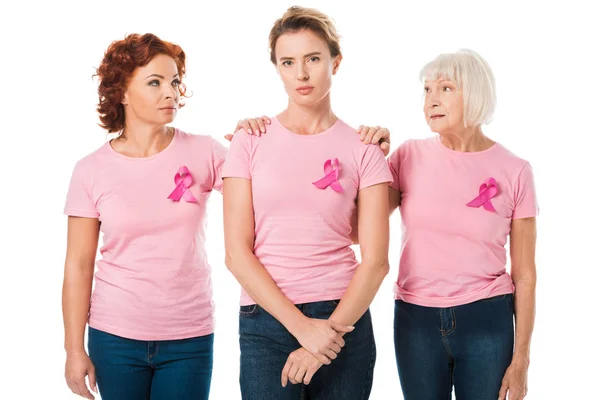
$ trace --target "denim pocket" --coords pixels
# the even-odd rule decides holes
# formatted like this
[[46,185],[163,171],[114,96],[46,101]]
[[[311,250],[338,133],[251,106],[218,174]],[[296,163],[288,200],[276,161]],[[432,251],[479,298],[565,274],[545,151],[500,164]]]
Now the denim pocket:
[[259,308],[258,304],[254,304],[250,305],[240,306],[239,315],[245,317],[249,317],[258,314],[259,310]]

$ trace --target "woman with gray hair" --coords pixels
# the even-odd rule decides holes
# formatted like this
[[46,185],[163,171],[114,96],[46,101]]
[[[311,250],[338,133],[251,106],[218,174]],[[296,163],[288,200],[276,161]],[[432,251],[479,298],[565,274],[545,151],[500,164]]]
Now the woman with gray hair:
[[[431,130],[438,135],[426,139],[405,141],[388,159],[394,180],[389,189],[390,214],[399,206],[402,219],[402,243],[398,278],[395,285],[395,346],[398,370],[405,399],[432,400],[450,399],[453,387],[458,400],[487,400],[524,398],[527,391],[527,372],[529,363],[530,343],[534,322],[536,274],[535,255],[537,204],[531,165],[482,133],[482,126],[491,121],[496,102],[494,77],[487,62],[474,51],[463,50],[441,55],[423,67],[421,78],[424,84],[424,116]],[[507,273],[505,244],[510,241],[511,270]]]

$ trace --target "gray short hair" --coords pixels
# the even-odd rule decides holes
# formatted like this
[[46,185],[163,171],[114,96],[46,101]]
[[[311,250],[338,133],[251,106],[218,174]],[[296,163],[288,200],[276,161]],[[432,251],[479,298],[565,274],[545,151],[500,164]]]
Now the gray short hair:
[[453,82],[463,91],[464,107],[464,114],[463,118],[465,126],[479,126],[491,122],[496,104],[496,98],[495,79],[491,69],[487,62],[477,52],[467,49],[462,49],[453,53],[441,54],[425,65],[420,74],[421,81],[428,80],[447,79]]

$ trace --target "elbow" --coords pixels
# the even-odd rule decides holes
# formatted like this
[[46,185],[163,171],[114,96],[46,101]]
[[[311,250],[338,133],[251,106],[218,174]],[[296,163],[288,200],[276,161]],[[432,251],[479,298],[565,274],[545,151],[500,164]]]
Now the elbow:
[[379,260],[367,261],[367,265],[369,265],[369,269],[371,273],[381,278],[382,279],[389,274],[390,268],[389,262],[386,258],[385,260]]
[[243,265],[243,260],[247,259],[248,255],[252,253],[251,251],[247,249],[243,246],[237,245],[233,245],[231,246],[226,246],[225,253],[225,264],[227,268],[230,272],[235,273],[239,265]]

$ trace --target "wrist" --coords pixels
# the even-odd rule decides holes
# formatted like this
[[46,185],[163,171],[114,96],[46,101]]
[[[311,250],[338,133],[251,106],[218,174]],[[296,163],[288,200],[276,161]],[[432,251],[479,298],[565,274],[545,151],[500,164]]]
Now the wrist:
[[522,365],[526,367],[528,367],[530,362],[529,355],[525,353],[515,352],[513,355],[512,362],[510,363],[515,364],[517,364]]
[[288,330],[294,337],[298,338],[304,330],[308,322],[309,318],[300,312],[295,315],[291,316],[289,320],[285,325]]

